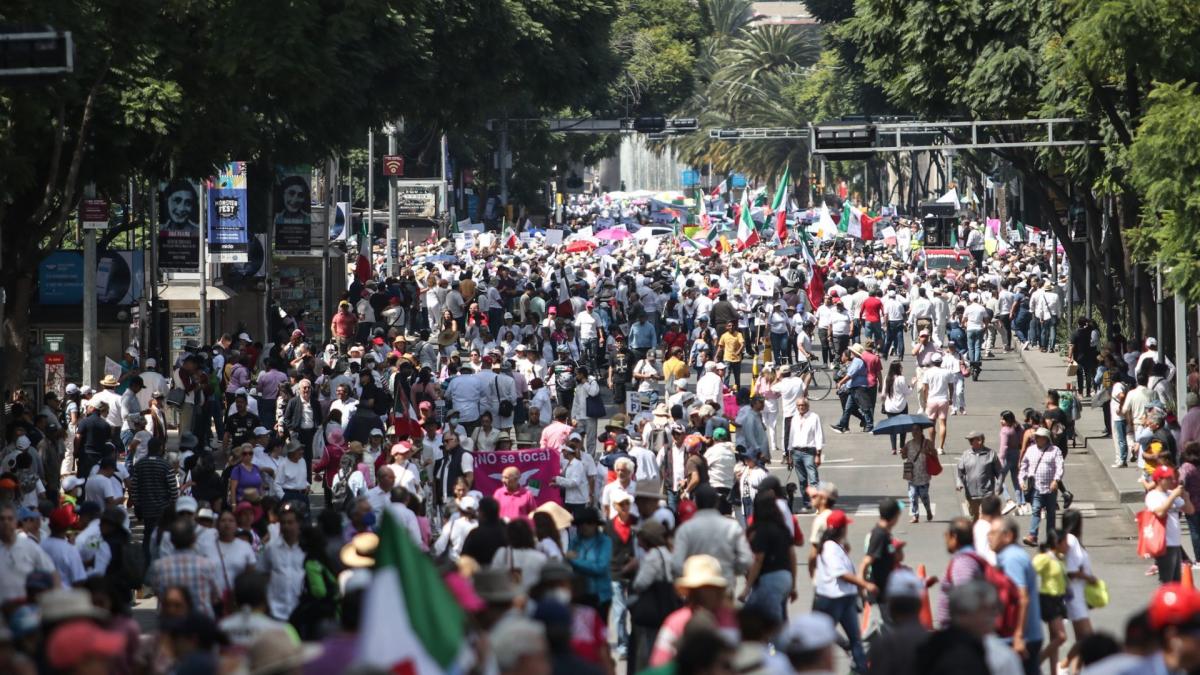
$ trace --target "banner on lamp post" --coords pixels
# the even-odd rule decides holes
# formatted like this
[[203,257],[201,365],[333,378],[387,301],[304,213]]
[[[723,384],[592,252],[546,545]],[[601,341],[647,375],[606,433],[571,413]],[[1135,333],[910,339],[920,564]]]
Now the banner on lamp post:
[[209,207],[207,220],[209,255],[211,261],[221,263],[248,263],[249,246],[247,202],[246,162],[230,162],[212,181],[208,193]]
[[158,267],[161,272],[198,274],[200,253],[199,197],[200,191],[196,182],[188,179],[174,179],[159,186],[160,201],[158,231],[159,248],[158,253]]
[[[311,193],[312,166],[278,166],[276,170],[274,229],[275,233],[274,250],[276,254],[287,256],[307,256],[311,255],[318,238],[313,236],[313,227]],[[320,222],[317,227],[322,230],[326,225]]]

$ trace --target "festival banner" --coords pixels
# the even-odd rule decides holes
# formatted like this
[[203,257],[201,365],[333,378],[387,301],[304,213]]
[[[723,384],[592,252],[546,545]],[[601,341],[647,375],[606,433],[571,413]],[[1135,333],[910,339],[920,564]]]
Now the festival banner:
[[174,179],[168,183],[160,184],[159,191],[158,269],[165,272],[199,274],[200,227],[199,222],[199,190],[196,182],[186,179]]
[[501,475],[506,467],[516,467],[520,473],[520,484],[528,488],[539,505],[551,500],[562,505],[563,501],[560,489],[554,483],[554,478],[559,475],[561,467],[560,453],[556,450],[545,448],[483,452],[474,453],[474,475],[475,487],[486,496],[492,496],[496,490],[502,487]]
[[[306,256],[311,254],[316,243],[313,233],[313,226],[310,182],[311,178],[311,166],[278,166],[276,170],[276,181],[274,201],[276,212],[274,218],[275,237],[274,246],[275,252],[280,255]],[[320,223],[317,227],[323,229],[325,223]]]
[[247,209],[247,163],[235,161],[225,165],[212,181],[207,195],[209,209],[207,215],[209,258],[213,263],[247,263],[249,258],[248,216]]

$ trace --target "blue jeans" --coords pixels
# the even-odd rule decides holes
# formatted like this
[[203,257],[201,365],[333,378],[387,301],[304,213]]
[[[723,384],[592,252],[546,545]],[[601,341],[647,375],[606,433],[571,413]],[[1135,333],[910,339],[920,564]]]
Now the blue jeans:
[[813,610],[828,615],[836,624],[840,624],[849,642],[855,673],[867,673],[866,658],[860,634],[859,621],[859,615],[857,607],[857,597],[852,595],[834,598],[817,595],[814,599]]
[[861,416],[867,432],[873,428],[873,406],[870,401],[868,387],[852,387],[837,426],[842,429],[847,429],[850,418],[856,412]]
[[982,348],[985,331],[972,329],[966,331],[968,348],[967,350],[969,362],[974,363],[981,362],[982,358]]
[[866,336],[874,340],[878,348],[882,347],[884,343],[884,335],[881,323],[864,321],[863,326]]
[[1039,529],[1041,521],[1041,511],[1045,508],[1048,527],[1053,528],[1055,525],[1055,519],[1057,508],[1057,495],[1055,492],[1043,493],[1035,493],[1032,502],[1032,513],[1029,532],[1030,537],[1037,539]]
[[887,325],[887,332],[884,351],[884,357],[891,357],[894,348],[895,354],[899,360],[903,361],[904,349],[904,321],[889,321]]
[[1019,476],[1020,462],[1019,460],[1020,448],[1007,450],[1005,459],[1006,463],[1005,474],[1012,479],[1013,490],[1010,494],[1007,486],[1002,479],[1003,491],[1007,494],[1007,498],[1012,499],[1012,494],[1015,493],[1015,502],[1020,505],[1025,503],[1025,496],[1023,488],[1020,484]]
[[919,515],[919,508],[918,499],[924,506],[926,511],[927,517],[932,518],[929,496],[929,484],[919,485],[908,483],[908,495],[910,503],[910,514],[915,517]]
[[789,335],[786,333],[769,332],[773,361],[778,364],[782,363],[784,358],[790,353],[789,348]]
[[1200,561],[1200,512],[1185,516],[1189,525],[1190,537],[1193,549],[1193,561]]
[[1116,460],[1123,464],[1127,462],[1128,458],[1127,424],[1125,419],[1122,418],[1112,419],[1113,435],[1117,457]]
[[1051,350],[1056,349],[1056,333],[1057,317],[1051,317],[1050,319],[1040,322],[1040,340],[1039,345],[1042,349]]
[[629,630],[626,624],[627,602],[626,585],[620,581],[611,581],[612,595],[610,615],[616,626],[617,636],[617,649],[625,652],[628,648],[629,636]]
[[786,617],[786,605],[792,586],[792,576],[788,570],[777,570],[760,575],[747,600],[746,606],[755,606],[771,617],[777,622],[783,622]]
[[811,502],[806,490],[807,485],[816,487],[820,481],[816,459],[815,449],[792,448],[791,453],[793,465],[797,478],[797,494],[802,498],[805,508],[811,508]]
[[[890,437],[891,449],[895,451],[903,447],[906,441],[907,430],[892,430],[889,435]],[[889,418],[899,415],[903,415],[908,414],[908,407],[906,404],[902,411],[894,413],[884,411],[884,415]]]

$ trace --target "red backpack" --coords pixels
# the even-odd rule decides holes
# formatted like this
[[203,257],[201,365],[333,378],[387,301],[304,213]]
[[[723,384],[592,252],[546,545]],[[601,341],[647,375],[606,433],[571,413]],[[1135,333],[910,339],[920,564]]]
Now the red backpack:
[[[996,619],[995,628],[997,634],[1002,637],[1011,637],[1019,626],[1020,612],[1020,590],[1009,576],[1002,570],[992,565],[986,560],[972,551],[965,551],[965,555],[969,556],[979,564],[982,572],[982,578],[994,588],[997,593],[1000,611]],[[953,584],[953,580],[948,575],[953,566],[948,566],[946,581]],[[1037,596],[1031,595],[1030,602],[1037,601]]]

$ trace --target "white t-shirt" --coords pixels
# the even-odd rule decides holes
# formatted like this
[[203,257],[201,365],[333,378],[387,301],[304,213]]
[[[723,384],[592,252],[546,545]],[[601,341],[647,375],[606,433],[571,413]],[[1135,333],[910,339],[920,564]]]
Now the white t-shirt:
[[844,574],[856,574],[853,565],[843,546],[834,541],[825,541],[822,547],[814,578],[814,586],[816,595],[824,597],[835,598],[856,594],[856,587],[851,583],[840,578]]
[[967,306],[964,311],[965,327],[966,330],[982,330],[986,327],[987,309],[982,304],[976,303],[972,303]]
[[958,374],[939,366],[932,366],[923,370],[922,382],[928,386],[927,401],[945,402],[949,400],[949,389]]
[[222,591],[232,587],[238,575],[247,569],[254,569],[257,562],[257,557],[251,545],[243,540],[235,537],[230,543],[216,541],[214,548],[215,555],[211,558],[216,567],[218,584]]
[[[1184,506],[1184,501],[1181,497],[1177,497],[1168,509],[1165,522],[1166,546],[1181,546],[1180,514]],[[1159,489],[1154,489],[1147,493],[1145,499],[1145,505],[1148,510],[1154,510],[1166,503],[1169,494]]]
[[906,379],[902,376],[897,376],[893,382],[892,388],[892,392],[890,396],[885,395],[883,400],[882,407],[883,411],[887,413],[899,413],[903,411],[907,405],[907,399],[912,390]]
[[972,526],[974,547],[976,552],[990,564],[994,566],[997,564],[996,559],[996,554],[991,548],[988,542],[988,535],[991,529],[991,523],[979,517]]

